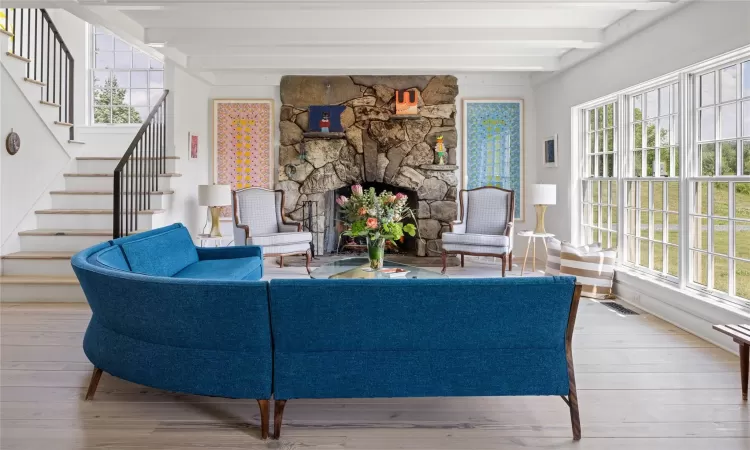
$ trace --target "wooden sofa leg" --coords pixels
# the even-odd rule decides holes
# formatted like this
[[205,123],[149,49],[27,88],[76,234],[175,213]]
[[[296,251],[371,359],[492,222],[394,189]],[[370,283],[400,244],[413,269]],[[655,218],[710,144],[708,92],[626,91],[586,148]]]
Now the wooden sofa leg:
[[274,417],[274,430],[273,439],[279,439],[280,437],[283,415],[284,408],[287,400],[275,400]]
[[447,263],[447,254],[445,250],[443,250],[441,254],[442,262],[442,269],[441,273],[445,275]]
[[462,254],[460,255],[461,263],[461,267],[464,268],[464,254]]
[[279,259],[280,268],[283,268],[284,263],[283,260],[284,262],[284,257],[282,256],[280,256]]
[[311,250],[307,250],[306,255],[306,268],[308,275],[311,273],[310,266],[310,262],[312,257],[312,253]]
[[89,401],[93,399],[95,393],[102,374],[103,372],[101,368],[95,367],[92,374],[87,392],[85,398],[86,401]]
[[261,438],[264,440],[268,439],[269,421],[269,400],[265,399],[258,399],[257,401],[259,406],[261,418]]
[[748,386],[749,382],[748,377],[750,370],[750,344],[741,343],[739,348],[740,352],[741,373],[741,377],[742,401],[748,401]]
[[577,441],[581,439],[581,428],[577,395],[575,389],[570,392],[569,397],[569,404],[573,437],[574,440]]

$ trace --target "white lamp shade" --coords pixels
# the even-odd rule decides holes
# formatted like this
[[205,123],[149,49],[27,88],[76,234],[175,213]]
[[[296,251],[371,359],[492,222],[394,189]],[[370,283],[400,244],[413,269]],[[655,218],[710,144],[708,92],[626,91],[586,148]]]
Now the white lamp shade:
[[198,201],[200,206],[226,206],[231,204],[231,185],[221,185],[216,184],[212,185],[198,185]]
[[533,205],[556,205],[556,185],[552,184],[533,184],[531,191],[531,199]]

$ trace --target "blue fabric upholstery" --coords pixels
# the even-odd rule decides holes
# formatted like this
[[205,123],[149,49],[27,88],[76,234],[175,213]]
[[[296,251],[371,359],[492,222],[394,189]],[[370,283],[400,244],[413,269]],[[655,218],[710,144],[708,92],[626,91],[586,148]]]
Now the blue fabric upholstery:
[[118,245],[113,247],[106,248],[94,254],[95,261],[103,266],[125,271],[130,271],[130,268],[125,258],[121,248]]
[[135,235],[133,240],[119,243],[125,255],[132,272],[148,275],[169,277],[174,275],[190,265],[198,262],[198,254],[187,229],[183,227],[174,228],[163,232],[144,237]]
[[575,283],[574,277],[547,277],[543,278],[404,280],[273,280],[269,283],[274,347],[274,394],[277,399],[299,398],[494,395],[567,395],[569,390],[565,349],[565,334]]
[[225,259],[213,259],[201,261],[190,265],[173,276],[175,278],[189,278],[206,279],[229,280],[257,280],[262,278],[262,260],[257,257],[249,257],[245,258]]
[[[268,286],[267,282],[220,280],[229,273],[238,277],[240,267],[248,275],[262,276],[262,258],[258,247],[240,247],[219,251],[200,251],[206,259],[186,266],[200,268],[202,279],[171,278],[138,274],[114,268],[97,260],[98,253],[115,254],[109,249],[136,242],[159,242],[153,237],[162,235],[157,232],[140,240],[138,235],[97,245],[73,256],[72,265],[93,312],[92,318],[84,338],[84,351],[93,364],[108,373],[133,382],[172,391],[236,398],[269,399],[271,394],[272,364],[270,321],[268,305]],[[152,252],[152,259],[161,258],[161,253]]]

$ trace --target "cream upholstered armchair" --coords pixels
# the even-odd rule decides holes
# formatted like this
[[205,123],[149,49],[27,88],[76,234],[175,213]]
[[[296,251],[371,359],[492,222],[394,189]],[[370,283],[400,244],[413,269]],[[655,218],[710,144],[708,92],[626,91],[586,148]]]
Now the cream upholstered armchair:
[[443,267],[442,272],[446,272],[447,254],[461,254],[461,267],[464,267],[464,255],[485,256],[498,257],[502,259],[502,274],[504,278],[507,262],[509,270],[512,266],[513,236],[513,220],[515,208],[515,191],[489,186],[468,190],[461,190],[459,194],[460,208],[460,220],[451,224],[451,231],[442,234],[443,249],[442,256]]
[[283,257],[291,255],[306,255],[306,269],[310,273],[311,246],[312,236],[311,232],[303,232],[301,223],[288,221],[283,215],[284,201],[284,192],[280,190],[272,190],[260,188],[246,188],[232,192],[232,201],[235,245],[257,245],[263,247],[263,257],[271,257],[278,256],[280,260],[280,267],[283,267]]

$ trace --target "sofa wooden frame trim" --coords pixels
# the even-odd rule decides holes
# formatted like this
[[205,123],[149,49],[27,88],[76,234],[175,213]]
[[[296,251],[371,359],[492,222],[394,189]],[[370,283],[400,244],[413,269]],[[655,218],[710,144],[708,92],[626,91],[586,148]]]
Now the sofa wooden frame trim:
[[[238,193],[249,190],[260,190],[268,192],[281,193],[280,213],[283,225],[297,225],[297,232],[303,232],[302,222],[288,221],[284,214],[285,198],[285,192],[282,190],[275,190],[257,187],[250,187],[237,190],[232,190],[233,206],[233,218],[235,227],[245,230],[245,243],[251,236],[250,226],[240,223],[239,216]],[[310,263],[312,256],[311,248],[304,253],[292,252],[294,253],[264,253],[263,256],[274,257],[279,257],[280,261],[280,268],[283,268],[283,260],[284,256],[289,256],[306,255],[306,269],[308,274],[310,274]]]
[[[510,237],[513,231],[514,226],[515,196],[515,191],[492,186],[484,186],[468,190],[464,189],[459,191],[459,216],[460,220],[455,221],[449,224],[450,232],[453,232],[454,225],[458,225],[463,224],[464,210],[464,198],[463,193],[486,189],[494,189],[510,193],[511,197],[507,213],[510,218],[506,226],[504,235]],[[512,270],[513,251],[501,254],[479,253],[456,251],[447,251],[443,249],[441,255],[443,267],[441,273],[445,273],[447,269],[447,255],[461,255],[461,267],[464,267],[464,255],[476,256],[499,257],[502,261],[502,269],[501,271],[502,277],[505,277],[506,262],[509,270]]]
[[[562,400],[569,406],[573,438],[576,442],[581,439],[581,428],[576,384],[572,348],[572,340],[580,299],[582,287],[581,283],[576,283],[574,288],[565,335],[565,347],[567,367],[567,371],[569,378],[569,389],[567,397],[561,396]],[[275,400],[274,427],[273,439],[278,439],[280,438],[284,409],[288,400]]]
[[[269,408],[270,401],[267,399],[257,399],[259,407],[261,419],[260,429],[261,433],[261,438],[264,440],[268,438],[269,423],[270,419]],[[103,370],[95,366],[94,368],[85,397],[85,401],[92,401],[96,391],[103,372]]]

